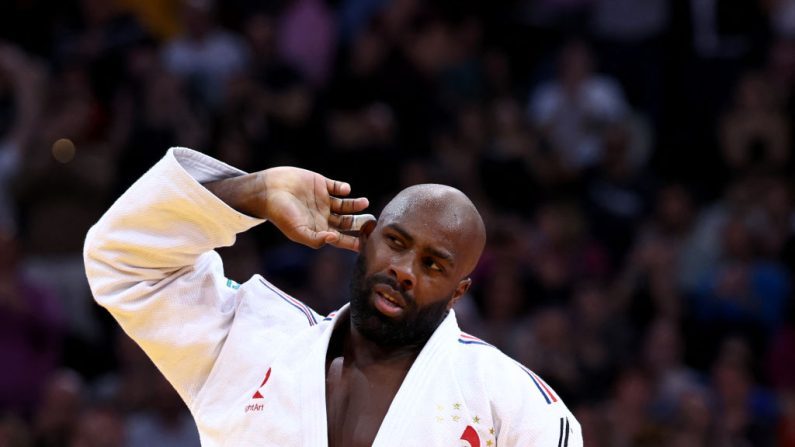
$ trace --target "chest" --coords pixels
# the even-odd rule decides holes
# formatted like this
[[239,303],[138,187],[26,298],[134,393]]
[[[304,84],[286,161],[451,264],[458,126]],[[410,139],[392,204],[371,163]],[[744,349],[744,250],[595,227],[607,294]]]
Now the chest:
[[479,381],[475,384],[468,378],[473,369],[450,361],[450,345],[429,342],[403,377],[395,378],[385,374],[342,374],[341,363],[328,360],[329,342],[323,339],[319,326],[293,331],[287,336],[277,332],[262,330],[261,318],[244,319],[239,316],[199,401],[194,402],[192,409],[205,446],[365,446],[386,447],[400,445],[479,445],[475,442],[460,444],[462,436],[471,437],[474,428],[482,446],[495,445],[499,424],[492,416],[493,405]]
[[406,371],[386,368],[374,368],[365,370],[343,366],[342,358],[338,358],[331,362],[327,371],[326,384],[326,408],[329,446],[371,446],[406,375]]

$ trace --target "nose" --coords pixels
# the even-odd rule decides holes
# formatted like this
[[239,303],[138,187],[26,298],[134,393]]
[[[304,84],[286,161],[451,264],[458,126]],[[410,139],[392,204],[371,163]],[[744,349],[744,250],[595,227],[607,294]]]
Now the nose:
[[415,275],[413,269],[412,257],[404,255],[405,256],[399,256],[394,258],[392,263],[389,268],[389,274],[394,277],[402,288],[407,291],[412,289],[416,281]]

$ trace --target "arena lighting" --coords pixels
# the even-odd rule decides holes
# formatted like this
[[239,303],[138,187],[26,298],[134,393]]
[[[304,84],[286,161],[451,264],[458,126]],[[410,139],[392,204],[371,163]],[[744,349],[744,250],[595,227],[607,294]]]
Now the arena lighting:
[[61,138],[54,142],[52,149],[52,154],[55,160],[63,164],[69,163],[74,159],[76,152],[76,148],[74,144],[70,139],[66,138]]

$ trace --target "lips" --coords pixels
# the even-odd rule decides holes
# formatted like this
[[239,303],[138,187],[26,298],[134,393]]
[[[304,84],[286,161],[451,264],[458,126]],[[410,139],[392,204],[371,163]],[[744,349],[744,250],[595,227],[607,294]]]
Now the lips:
[[390,286],[386,284],[380,283],[373,286],[373,291],[387,301],[396,306],[402,309],[406,307],[406,303],[400,293]]
[[373,305],[376,310],[383,315],[389,318],[399,318],[405,313],[407,304],[405,300],[399,292],[388,284],[384,283],[377,283],[372,286],[373,298]]

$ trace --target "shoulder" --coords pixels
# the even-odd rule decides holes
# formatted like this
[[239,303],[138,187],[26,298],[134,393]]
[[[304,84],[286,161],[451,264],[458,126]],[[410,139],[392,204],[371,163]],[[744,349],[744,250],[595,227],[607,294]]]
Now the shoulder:
[[272,328],[282,327],[287,328],[297,328],[317,326],[324,318],[300,300],[285,292],[259,275],[254,275],[251,279],[242,285],[238,284],[231,280],[227,280],[226,287],[241,290],[241,312],[254,316],[256,324]]
[[573,441],[566,444],[572,446],[581,445],[580,426],[561,398],[552,387],[533,371],[516,361],[485,341],[466,333],[462,332],[457,341],[455,360],[457,370],[467,370],[469,377],[461,378],[469,383],[480,383],[488,398],[496,420],[500,421],[500,440],[505,441],[514,440],[505,445],[520,445],[524,442],[559,442],[561,446],[569,437]]
[[487,342],[466,332],[461,332],[457,340],[457,350],[456,361],[466,364],[487,383],[493,385],[492,391],[498,394],[503,393],[511,394],[516,393],[527,394],[527,398],[533,403],[539,405],[549,405],[559,402],[560,398],[548,384],[535,373]]

